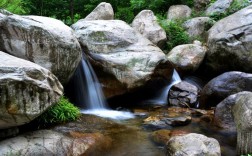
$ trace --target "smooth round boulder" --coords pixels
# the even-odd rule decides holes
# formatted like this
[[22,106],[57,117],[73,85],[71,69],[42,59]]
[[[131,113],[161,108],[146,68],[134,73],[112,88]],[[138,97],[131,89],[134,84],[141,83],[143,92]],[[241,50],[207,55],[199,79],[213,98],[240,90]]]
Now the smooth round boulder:
[[156,17],[152,11],[150,10],[143,10],[135,17],[131,25],[133,28],[156,45],[161,48],[165,45],[167,39],[166,34],[166,33],[163,28],[159,25]]
[[194,44],[187,44],[183,45],[180,45],[173,48],[167,55],[167,59],[174,65],[176,69],[179,73],[184,74],[192,73],[198,69],[204,58],[206,53],[206,49],[205,47]]
[[37,16],[26,16],[10,15],[0,20],[0,50],[1,50],[19,58],[25,59],[35,63],[51,71],[55,75],[57,76],[61,83],[66,84],[71,77],[80,61],[81,57],[81,49],[80,45],[73,32],[73,30],[60,21],[52,18]]
[[167,143],[166,148],[167,156],[197,156],[201,155],[208,156],[221,156],[221,152],[219,143],[216,139],[207,137],[201,134],[192,133],[184,135],[172,137]]
[[172,5],[168,10],[167,19],[173,20],[178,19],[183,19],[187,18],[191,16],[192,11],[188,6],[184,5]]
[[173,68],[166,58],[164,53],[160,49],[123,21],[117,20],[98,20],[94,21],[79,21],[72,26],[76,34],[79,41],[84,48],[84,49],[95,70],[99,80],[102,84],[104,92],[106,97],[112,97],[116,95],[120,95],[127,92],[143,86],[150,80],[167,79],[171,79]]
[[63,88],[58,80],[51,72],[44,68],[40,66],[29,61],[17,58],[3,52],[0,52],[0,129],[4,129],[21,125],[28,123],[37,117],[45,111],[51,106],[56,103],[63,94]]
[[174,106],[190,108],[194,108],[197,107],[198,103],[198,95],[199,91],[197,87],[187,82],[183,81],[172,86],[169,92],[168,98],[169,104],[169,105]]
[[205,85],[200,94],[200,107],[203,108],[207,108],[214,107],[219,103],[230,95],[243,91],[252,91],[252,74],[245,73],[241,72],[234,71],[232,72],[228,72],[224,73],[213,79]]
[[206,62],[207,67],[209,72],[214,73],[222,73],[226,71],[230,71],[234,70],[246,72],[252,72],[252,56],[251,58],[252,52],[252,26],[251,28],[252,20],[252,5],[247,7],[219,21],[209,30],[209,33],[207,45],[209,49],[207,53]]
[[183,26],[187,32],[189,36],[189,37],[194,38],[199,38],[205,40],[206,40],[208,32],[207,34],[207,32],[212,26],[214,23],[214,22],[211,18],[207,17],[195,17],[197,18],[193,18],[188,20],[184,22]]
[[87,21],[92,20],[113,20],[114,18],[114,12],[112,7],[110,3],[102,2],[90,13],[90,14],[86,16],[83,20]]

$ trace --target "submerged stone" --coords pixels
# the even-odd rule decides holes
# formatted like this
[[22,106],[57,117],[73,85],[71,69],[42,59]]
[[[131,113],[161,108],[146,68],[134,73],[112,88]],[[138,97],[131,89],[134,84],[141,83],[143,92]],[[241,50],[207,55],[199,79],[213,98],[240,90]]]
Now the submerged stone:
[[202,155],[207,156],[221,156],[221,153],[220,146],[217,140],[213,138],[209,138],[203,135],[194,133],[189,133],[191,134],[185,134],[187,135],[173,137],[168,141],[166,146],[167,156],[189,156],[187,155],[194,156]]

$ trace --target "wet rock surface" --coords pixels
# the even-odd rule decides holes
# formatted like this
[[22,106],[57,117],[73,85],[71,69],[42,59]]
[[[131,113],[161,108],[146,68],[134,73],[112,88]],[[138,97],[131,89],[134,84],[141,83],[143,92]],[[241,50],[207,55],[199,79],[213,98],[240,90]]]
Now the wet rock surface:
[[198,101],[198,95],[199,91],[197,87],[187,82],[183,81],[181,82],[179,82],[179,83],[172,86],[169,92],[168,99],[170,105],[172,106],[185,107],[189,108],[193,108],[197,107]]
[[189,156],[187,155],[194,156],[200,155],[213,156],[221,156],[221,153],[220,146],[217,140],[213,138],[209,138],[203,135],[194,133],[189,133],[191,134],[185,134],[187,135],[173,137],[168,141],[166,146],[167,150],[167,156]]
[[200,94],[200,107],[204,108],[205,107],[207,108],[214,107],[220,102],[230,95],[243,91],[251,91],[252,87],[252,74],[242,72],[238,72],[235,71],[231,72],[227,72],[213,79],[205,85]]
[[144,121],[143,126],[148,127],[152,129],[170,129],[175,126],[181,126],[186,125],[190,123],[192,119],[190,111],[187,109],[185,109],[177,107],[173,107],[166,110],[162,110],[158,111],[153,114],[151,114],[148,118],[144,119]]

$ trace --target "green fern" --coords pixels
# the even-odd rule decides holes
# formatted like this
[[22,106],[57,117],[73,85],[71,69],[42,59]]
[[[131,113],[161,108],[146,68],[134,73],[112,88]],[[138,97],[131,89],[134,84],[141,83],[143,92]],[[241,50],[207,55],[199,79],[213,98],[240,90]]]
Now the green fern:
[[68,101],[69,100],[64,97],[61,97],[58,103],[53,106],[47,110],[47,111],[37,118],[37,119],[40,124],[40,125],[44,125],[56,123],[65,123],[65,122],[77,120],[80,115],[80,110]]

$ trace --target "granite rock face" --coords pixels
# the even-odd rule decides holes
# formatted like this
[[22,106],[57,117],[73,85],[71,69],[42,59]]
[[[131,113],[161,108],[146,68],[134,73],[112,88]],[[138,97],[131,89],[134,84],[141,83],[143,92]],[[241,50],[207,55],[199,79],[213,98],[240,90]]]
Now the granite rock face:
[[236,70],[239,71],[252,73],[252,56],[251,58],[252,52],[252,26],[251,28],[252,22],[252,5],[247,7],[219,21],[209,30],[208,40],[207,45],[209,49],[207,53],[206,62],[207,67],[209,68],[209,72],[218,73],[222,73],[226,71],[234,71]]
[[97,72],[98,79],[102,83],[104,92],[106,97],[110,97],[122,94],[137,88],[145,85],[147,81],[161,78],[170,79],[172,74],[173,67],[172,66],[165,57],[165,54],[160,49],[123,21],[115,20],[97,20],[95,21],[79,21],[72,26],[77,36],[79,41],[84,48],[90,61]]
[[150,10],[143,10],[135,17],[131,25],[132,25],[132,27],[153,43],[159,47],[162,48],[166,42],[167,39],[166,34],[166,33],[163,28],[159,25],[156,17],[152,11]]
[[89,15],[87,15],[83,20],[91,21],[89,20],[113,20],[114,18],[114,12],[112,7],[111,4],[104,2],[100,3]]
[[36,16],[26,16],[10,15],[0,20],[0,50],[1,50],[19,58],[25,59],[35,63],[51,71],[55,75],[57,76],[61,83],[65,84],[69,80],[76,68],[80,61],[81,57],[81,48],[79,43],[74,34],[72,29],[67,26],[62,22],[58,20],[46,17]]
[[37,117],[41,114],[48,108],[57,102],[63,94],[63,88],[58,80],[51,72],[44,68],[40,66],[29,61],[23,60],[12,56],[3,52],[0,52],[0,129],[3,129],[17,126],[22,125],[31,121]]

